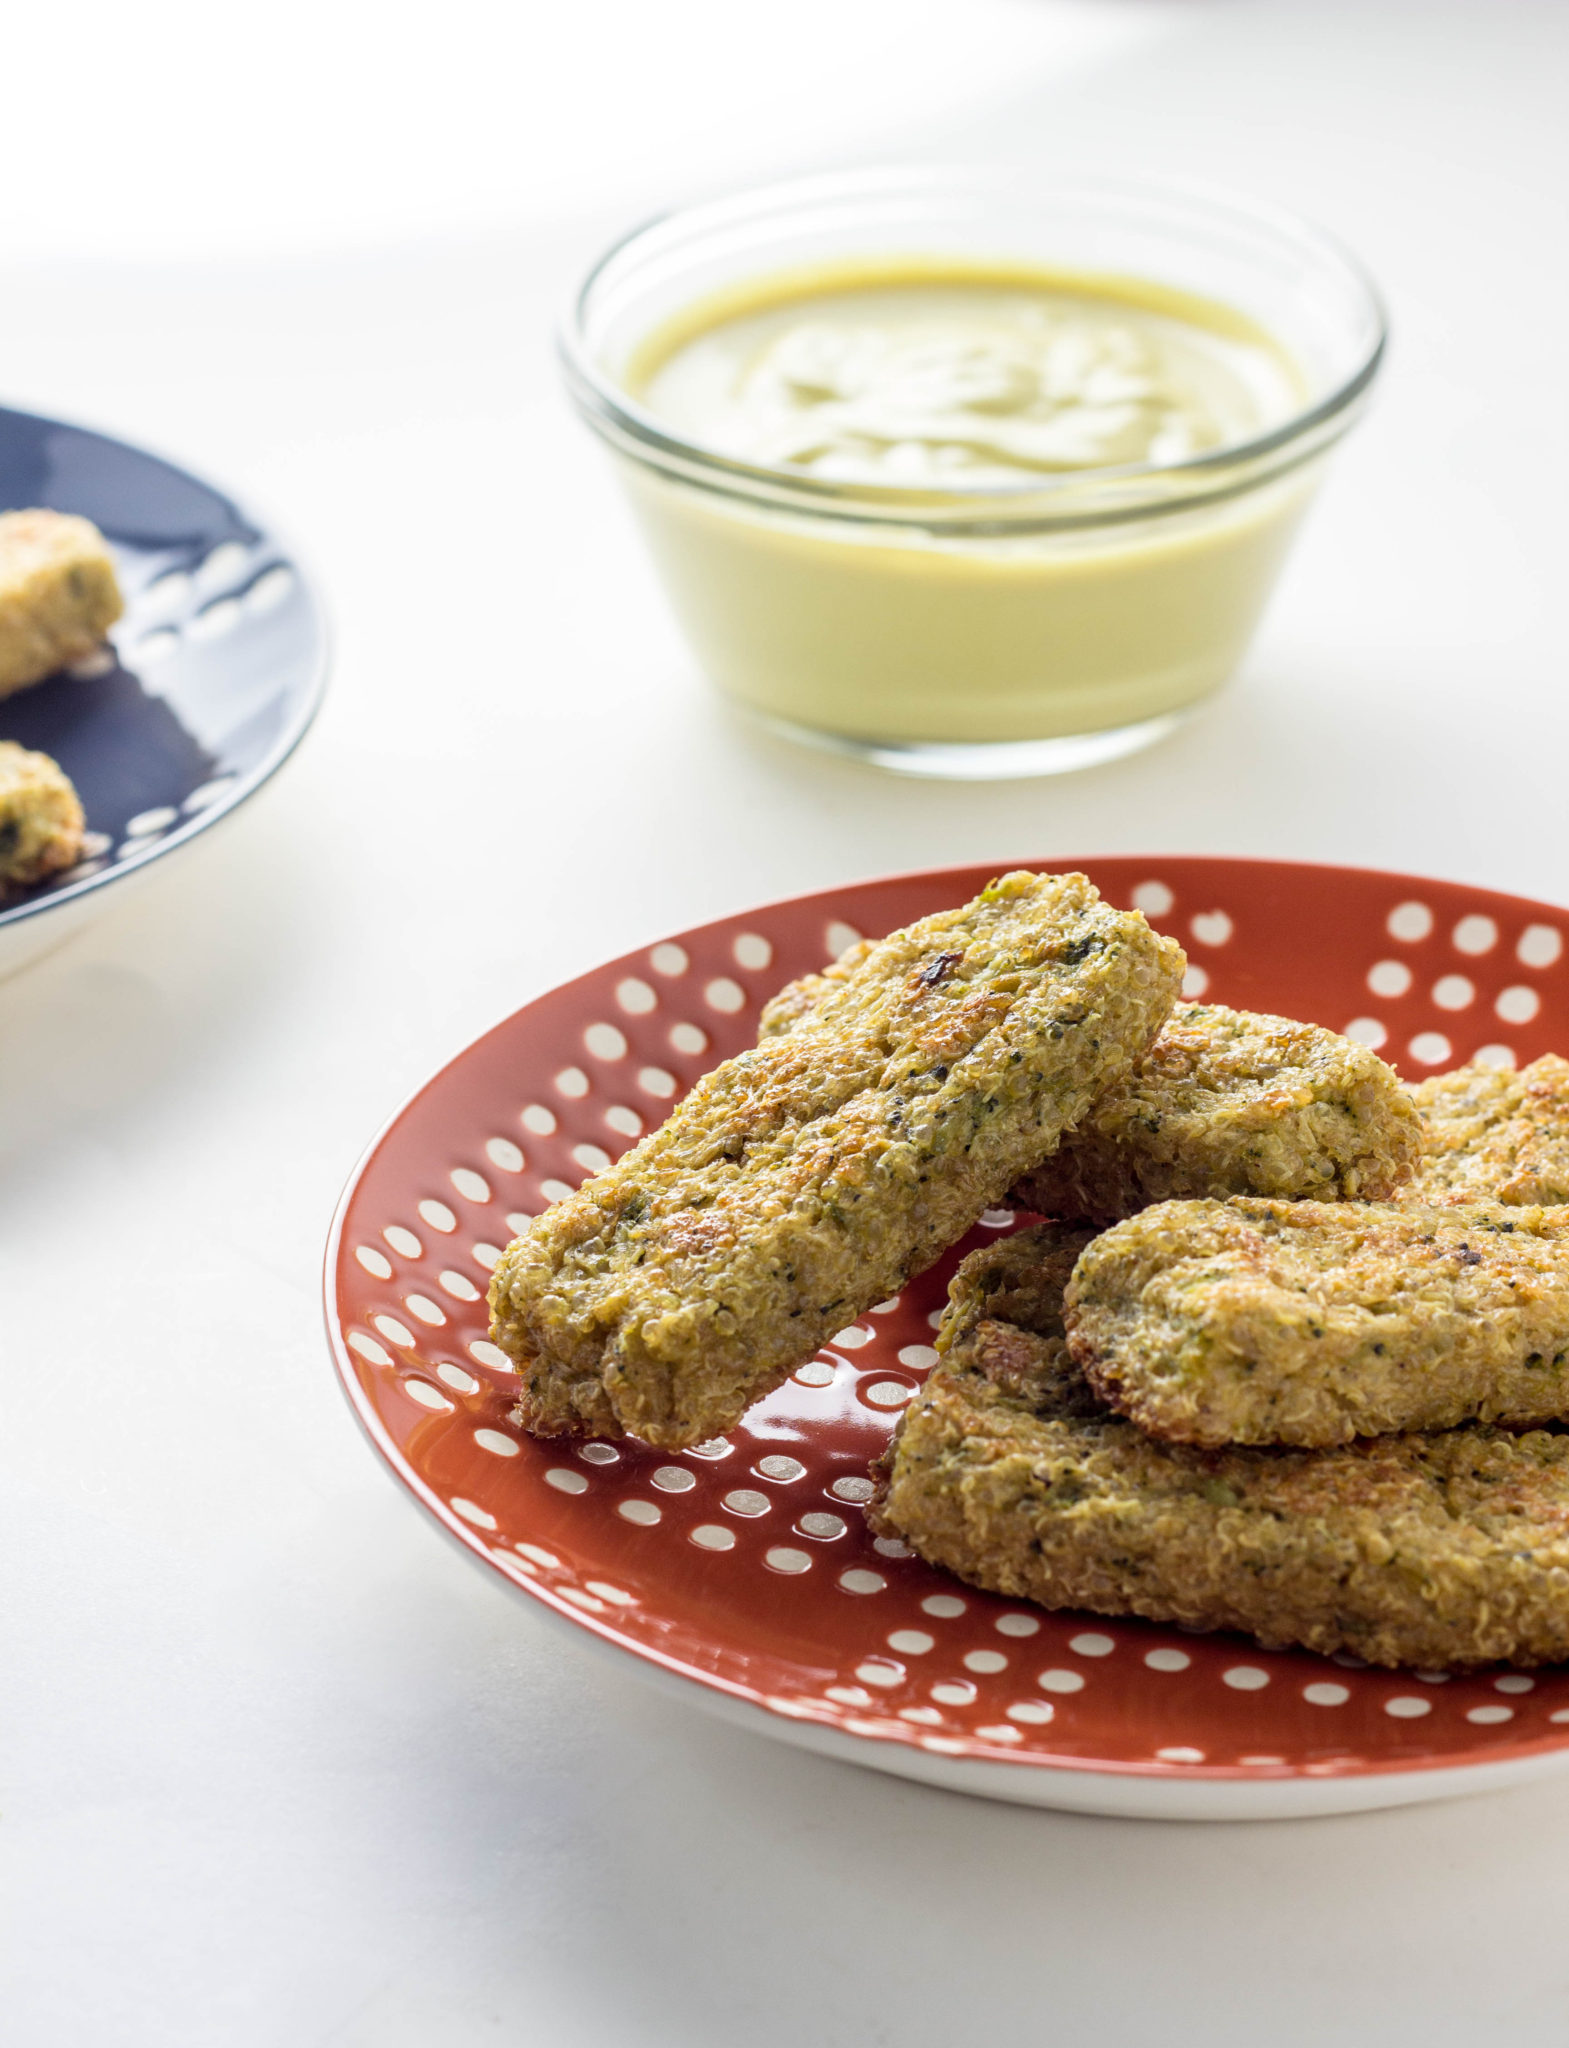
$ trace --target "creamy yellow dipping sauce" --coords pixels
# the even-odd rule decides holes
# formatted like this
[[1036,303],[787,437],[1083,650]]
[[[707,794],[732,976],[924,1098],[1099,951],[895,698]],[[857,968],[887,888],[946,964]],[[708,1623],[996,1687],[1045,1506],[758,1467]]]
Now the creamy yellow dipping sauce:
[[1069,280],[980,274],[824,285],[803,295],[726,312],[711,302],[647,343],[632,368],[631,389],[655,418],[705,447],[757,466],[794,470],[826,481],[940,490],[1004,489],[1061,472],[1118,465],[1180,462],[1251,437],[1297,410],[1302,392],[1290,365],[1268,337],[1218,306],[1136,288],[1090,290]]
[[1032,271],[865,264],[759,282],[691,307],[643,342],[622,374],[627,392],[660,428],[722,459],[839,489],[862,515],[890,491],[905,513],[932,505],[931,525],[875,523],[718,495],[635,465],[635,495],[687,630],[714,678],[757,710],[793,725],[874,742],[1010,741],[1131,727],[1184,706],[1224,681],[1251,633],[1308,488],[1300,476],[1196,508],[1129,504],[1117,519],[1049,531],[937,532],[945,497],[972,514],[985,496],[1008,521],[1022,493],[1114,468],[1179,465],[1249,441],[1301,411],[1304,383],[1283,348],[1230,308],[1132,280],[1079,278]]

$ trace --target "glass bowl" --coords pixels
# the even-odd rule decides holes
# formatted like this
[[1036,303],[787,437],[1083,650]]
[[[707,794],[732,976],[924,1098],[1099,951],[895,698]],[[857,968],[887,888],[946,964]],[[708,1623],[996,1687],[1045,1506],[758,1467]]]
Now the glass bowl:
[[[1246,649],[1331,448],[1361,412],[1384,352],[1386,327],[1377,293],[1358,263],[1316,228],[1283,213],[1190,188],[1085,180],[1042,181],[1000,170],[927,168],[813,177],[699,205],[637,228],[595,263],[572,305],[560,339],[567,382],[579,410],[613,452],[676,612],[702,664],[719,689],[779,732],[908,773],[979,778],[1062,772],[1115,758],[1160,737],[1228,679]],[[1291,366],[1300,402],[1267,430],[1184,459],[1053,471],[998,488],[849,482],[740,460],[674,431],[635,396],[633,368],[654,337],[704,302],[736,304],[780,278],[885,274],[901,265],[938,274],[1041,273],[1206,302],[1265,334]]]

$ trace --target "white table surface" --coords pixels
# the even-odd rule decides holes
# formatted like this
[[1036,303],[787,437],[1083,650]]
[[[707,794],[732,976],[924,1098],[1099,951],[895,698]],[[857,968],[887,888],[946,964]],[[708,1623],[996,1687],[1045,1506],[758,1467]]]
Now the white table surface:
[[[315,561],[337,621],[336,675],[315,736],[266,796],[58,955],[0,988],[0,2031],[14,2044],[626,2048],[990,2042],[1431,2044],[1564,2038],[1566,1777],[1528,1791],[1355,1819],[1208,1829],[1056,1817],[925,1791],[730,1730],[578,1650],[446,1549],[366,1452],[332,1380],[318,1323],[318,1265],[333,1199],[365,1140],[414,1083],[500,1013],[603,956],[746,903],[903,866],[1139,850],[1256,852],[1408,867],[1569,901],[1562,606],[1568,10],[1554,0],[1222,0],[1222,4],[943,0],[505,10],[464,3],[405,15],[331,135],[357,55],[345,7],[278,8],[267,32],[213,8],[35,10],[37,77],[113,19],[161,24],[156,64],[120,37],[93,67],[57,179],[37,169],[51,138],[31,92],[0,146],[0,397],[96,422],[179,455],[272,509]],[[913,155],[1065,161],[1208,177],[1311,212],[1354,242],[1388,289],[1397,339],[1378,407],[1343,457],[1240,682],[1161,750],[1077,779],[969,789],[899,781],[761,738],[723,713],[692,674],[597,450],[565,412],[548,357],[549,316],[578,265],[623,221],[677,196],[792,166]]]

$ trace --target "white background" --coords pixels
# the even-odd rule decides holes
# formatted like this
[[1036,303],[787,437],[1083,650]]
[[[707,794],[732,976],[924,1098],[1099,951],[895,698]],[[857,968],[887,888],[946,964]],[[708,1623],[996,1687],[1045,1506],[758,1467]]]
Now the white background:
[[[317,1321],[317,1263],[333,1200],[363,1143],[413,1084],[498,1014],[603,956],[746,903],[903,866],[1137,850],[1245,851],[1410,867],[1567,901],[1563,599],[1569,12],[1558,0],[762,0],[353,6],[280,0],[256,15],[185,0],[89,0],[8,20],[0,169],[0,400],[88,420],[181,457],[275,512],[316,564],[337,620],[337,674],[316,735],[268,795],[62,953],[0,989],[0,2021],[15,2044],[631,2048],[1000,2042],[1424,2044],[1564,2037],[1563,1882],[1569,1782],[1443,1807],[1299,1825],[1187,1828],[1055,1817],[925,1792],[731,1731],[579,1651],[447,1551],[374,1464],[334,1390]],[[692,674],[598,453],[557,395],[548,324],[577,269],[624,223],[670,201],[780,170],[924,155],[1198,175],[1310,212],[1354,243],[1387,288],[1397,339],[1377,407],[1339,464],[1239,684],[1163,749],[1078,779],[980,789],[904,783],[771,742],[728,718]]]

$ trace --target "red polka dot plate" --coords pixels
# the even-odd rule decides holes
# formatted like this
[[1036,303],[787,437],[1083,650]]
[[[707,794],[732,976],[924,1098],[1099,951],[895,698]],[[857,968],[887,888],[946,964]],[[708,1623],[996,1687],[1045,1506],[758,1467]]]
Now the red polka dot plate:
[[[846,886],[717,921],[614,961],[530,1003],[464,1051],[416,1095],[373,1144],[342,1199],[327,1252],[327,1320],[338,1369],[357,1418],[398,1479],[467,1553],[589,1642],[633,1656],[653,1679],[757,1729],[831,1755],[940,1785],[1048,1807],[1150,1817],[1263,1818],[1395,1804],[1514,1782],[1569,1758],[1569,1673],[1398,1674],[1140,1622],[1044,1611],[975,1591],[865,1529],[866,1470],[933,1358],[931,1330],[957,1257],[1012,1221],[997,1211],[937,1266],[847,1328],[727,1437],[675,1455],[626,1444],[533,1441],[512,1426],[509,1361],[487,1341],[484,1286],[501,1247],[524,1222],[629,1147],[705,1069],[752,1041],[763,1001],[852,942],[970,898],[995,871],[965,867]],[[1078,862],[1112,902],[1137,906],[1189,949],[1188,993],[1314,1020],[1377,1046],[1410,1077],[1483,1054],[1520,1063],[1569,1045],[1569,912],[1461,885],[1350,869],[1224,859],[1121,858]]]

